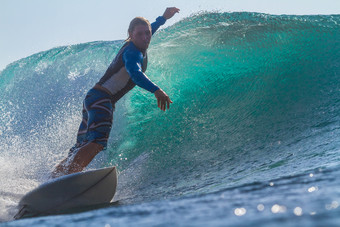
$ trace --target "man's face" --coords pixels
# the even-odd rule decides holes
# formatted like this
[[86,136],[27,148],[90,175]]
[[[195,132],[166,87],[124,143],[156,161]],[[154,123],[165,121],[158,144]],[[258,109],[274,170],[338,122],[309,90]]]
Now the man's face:
[[151,35],[152,37],[151,31],[149,26],[145,25],[137,25],[131,33],[129,33],[131,40],[135,45],[138,48],[142,51],[148,50],[147,49],[151,40]]

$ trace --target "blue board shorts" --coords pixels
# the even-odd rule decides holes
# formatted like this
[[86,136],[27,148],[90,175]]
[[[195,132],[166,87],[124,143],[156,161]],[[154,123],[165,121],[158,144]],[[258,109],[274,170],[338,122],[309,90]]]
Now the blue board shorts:
[[107,147],[107,142],[112,127],[113,119],[113,114],[115,106],[112,102],[111,96],[107,93],[103,91],[91,88],[88,92],[83,103],[82,117],[82,121],[79,128],[77,136],[77,141],[74,147],[71,148],[69,155],[72,155],[74,151],[86,144],[93,142],[102,145],[104,149]]

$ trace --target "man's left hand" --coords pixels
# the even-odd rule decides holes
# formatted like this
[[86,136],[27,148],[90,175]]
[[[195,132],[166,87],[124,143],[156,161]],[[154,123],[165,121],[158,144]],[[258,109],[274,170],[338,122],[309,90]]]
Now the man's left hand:
[[164,18],[168,20],[169,19],[173,17],[175,13],[179,13],[180,9],[179,9],[175,7],[168,7],[165,11],[163,15]]
[[171,103],[174,103],[170,100],[169,96],[163,91],[164,90],[158,89],[154,94],[157,100],[158,106],[161,110],[166,111],[164,110],[169,109]]

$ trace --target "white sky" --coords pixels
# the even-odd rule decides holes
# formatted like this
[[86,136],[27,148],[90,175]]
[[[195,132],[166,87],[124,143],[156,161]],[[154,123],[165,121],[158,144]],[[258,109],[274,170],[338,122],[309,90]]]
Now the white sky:
[[0,0],[0,70],[4,69],[10,63],[38,52],[50,49],[54,47],[100,40],[116,40],[126,38],[127,29],[130,21],[136,16],[144,16],[152,22],[157,16],[162,15],[167,6],[175,6],[181,9],[181,12],[165,24],[169,25],[185,17],[202,10],[208,11],[217,10],[225,12],[245,11],[275,14],[340,14],[340,0],[143,0],[124,0],[120,1],[112,0]]

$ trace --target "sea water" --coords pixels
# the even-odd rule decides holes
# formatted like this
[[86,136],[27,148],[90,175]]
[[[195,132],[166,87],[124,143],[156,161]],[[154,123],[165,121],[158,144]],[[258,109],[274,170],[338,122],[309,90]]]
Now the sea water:
[[113,205],[105,208],[74,214],[40,217],[13,221],[12,217],[17,212],[17,204],[23,195],[46,180],[46,176],[67,153],[69,148],[75,143],[76,133],[81,120],[82,101],[86,93],[101,77],[123,43],[119,40],[108,42],[101,41],[61,47],[38,53],[10,64],[0,73],[0,216],[1,226],[218,226],[340,226],[340,31],[340,15],[315,16],[273,15],[254,13],[210,13],[206,12],[188,17],[173,25],[156,33],[149,48],[149,65],[146,75],[168,94],[173,102],[169,111],[163,112],[158,109],[154,95],[137,87],[117,103],[114,115],[114,123],[107,150],[99,154],[87,169],[93,169],[115,165],[119,171],[119,183]]

